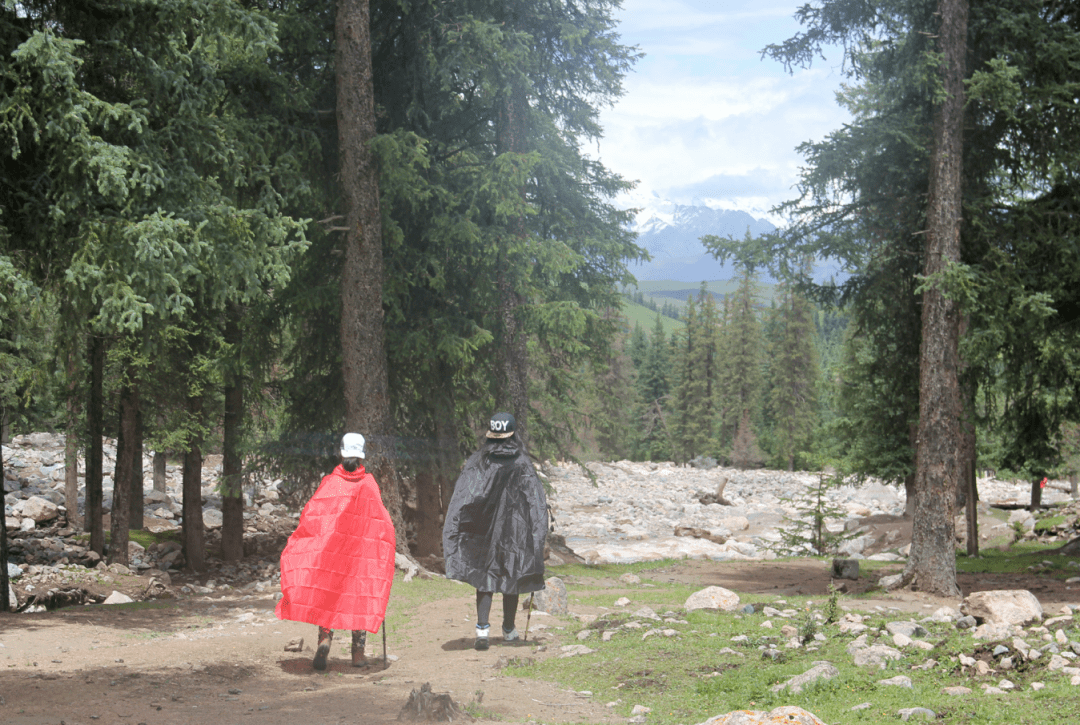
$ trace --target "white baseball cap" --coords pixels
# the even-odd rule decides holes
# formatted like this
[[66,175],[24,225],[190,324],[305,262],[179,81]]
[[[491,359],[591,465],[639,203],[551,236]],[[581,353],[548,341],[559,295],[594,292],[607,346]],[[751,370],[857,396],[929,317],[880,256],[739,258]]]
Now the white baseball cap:
[[341,442],[340,453],[343,458],[365,458],[364,448],[365,446],[365,440],[364,436],[358,433],[346,433],[343,437]]

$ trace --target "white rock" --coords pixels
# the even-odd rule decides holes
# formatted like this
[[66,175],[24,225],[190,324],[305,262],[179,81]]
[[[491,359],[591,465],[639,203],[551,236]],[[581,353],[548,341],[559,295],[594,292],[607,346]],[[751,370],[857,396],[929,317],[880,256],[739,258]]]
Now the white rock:
[[202,514],[204,527],[208,529],[220,528],[223,524],[223,515],[221,511],[212,508],[208,508],[203,510]]
[[903,675],[899,675],[891,678],[884,679],[877,681],[880,685],[905,687],[910,689],[914,687],[911,678]]
[[714,609],[724,611],[733,611],[737,609],[740,601],[739,596],[733,592],[724,588],[716,586],[711,586],[696,592],[688,597],[683,607],[688,611],[692,611],[700,609]]
[[799,675],[793,677],[782,683],[773,686],[769,689],[775,693],[786,691],[791,694],[801,693],[804,687],[814,682],[828,680],[839,676],[839,670],[829,662],[819,662],[810,669]]
[[853,659],[854,663],[858,666],[878,666],[884,668],[886,662],[892,660],[898,660],[903,657],[902,653],[895,649],[884,645],[874,645],[854,652]]
[[134,601],[132,598],[118,591],[114,591],[102,602],[105,604],[121,604],[130,603]]
[[22,517],[31,519],[37,523],[40,523],[54,519],[58,516],[58,508],[56,504],[49,500],[38,496],[32,496],[24,502],[22,510]]
[[960,608],[963,613],[990,622],[999,622],[1015,625],[1025,626],[1042,620],[1043,612],[1041,605],[1031,592],[1026,590],[994,590],[973,593],[964,598]]

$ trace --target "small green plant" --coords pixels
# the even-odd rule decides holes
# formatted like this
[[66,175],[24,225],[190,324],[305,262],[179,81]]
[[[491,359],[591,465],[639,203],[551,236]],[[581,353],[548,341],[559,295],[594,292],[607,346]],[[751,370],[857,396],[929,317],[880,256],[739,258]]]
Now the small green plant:
[[840,592],[830,581],[829,589],[830,595],[823,609],[824,621],[826,625],[834,623],[839,619],[840,613],[839,600]]
[[819,623],[811,606],[807,603],[799,628],[799,636],[800,640],[804,645],[812,642],[819,629]]
[[794,555],[826,555],[835,554],[843,543],[858,536],[858,532],[838,531],[829,530],[828,520],[844,520],[848,513],[841,507],[831,502],[828,497],[829,490],[844,483],[841,475],[831,476],[822,472],[818,477],[818,484],[807,489],[800,495],[786,500],[798,512],[795,518],[784,515],[784,525],[780,530],[781,539],[770,547],[779,554]]
[[1012,524],[1013,540],[1012,544],[1022,540],[1026,532],[1022,522],[1018,521],[1014,521]]

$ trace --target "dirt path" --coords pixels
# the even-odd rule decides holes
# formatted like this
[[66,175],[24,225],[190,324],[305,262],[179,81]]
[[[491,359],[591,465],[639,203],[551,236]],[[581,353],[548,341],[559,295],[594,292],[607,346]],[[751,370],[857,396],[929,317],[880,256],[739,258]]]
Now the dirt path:
[[[428,681],[436,692],[449,692],[458,703],[469,704],[484,692],[479,707],[486,721],[622,723],[603,706],[603,697],[582,696],[552,684],[506,676],[498,666],[501,657],[558,657],[558,645],[575,641],[558,629],[568,623],[551,617],[533,617],[533,639],[548,646],[534,653],[534,642],[510,645],[494,640],[490,651],[472,650],[474,601],[471,589],[462,586],[460,595],[418,606],[405,629],[388,632],[389,667],[352,668],[348,662],[348,638],[338,634],[328,673],[315,673],[310,665],[315,627],[275,619],[273,595],[220,596],[116,606],[86,606],[34,614],[0,615],[0,721],[8,725],[232,725],[245,722],[273,725],[358,723],[381,725],[392,723],[413,689]],[[830,578],[825,562],[808,561],[729,563],[687,561],[647,572],[650,579],[723,586],[744,593],[825,596]],[[1080,601],[1080,592],[1052,579],[1033,576],[960,575],[962,589],[1029,588],[1055,614],[1059,603]],[[893,608],[927,614],[941,604],[958,605],[908,592],[872,598],[844,598],[841,604],[852,609]],[[588,593],[588,586],[620,597],[623,585],[609,580],[571,581],[572,594]],[[298,636],[306,639],[303,653],[284,652],[285,643]],[[381,655],[381,635],[369,636],[369,655]],[[403,599],[391,596],[391,615],[402,614]],[[596,613],[574,606],[575,614]],[[395,591],[410,585],[396,582]]]
[[[0,615],[0,721],[10,725],[101,725],[113,723],[159,725],[255,723],[277,724],[360,722],[375,725],[394,722],[412,689],[428,681],[436,692],[449,692],[454,700],[467,705],[483,692],[479,707],[493,719],[516,721],[539,719],[545,722],[617,722],[602,705],[550,684],[505,677],[496,666],[501,656],[557,657],[557,650],[533,654],[534,643],[504,644],[496,639],[486,653],[472,650],[474,598],[463,586],[463,595],[421,606],[409,631],[388,633],[389,668],[383,671],[381,663],[360,670],[349,665],[347,635],[337,634],[328,673],[316,673],[310,668],[315,627],[275,619],[272,596],[160,602],[147,605],[91,606],[34,614]],[[303,653],[283,652],[284,645],[295,636],[306,639]],[[369,635],[368,653],[382,657],[381,635]]]

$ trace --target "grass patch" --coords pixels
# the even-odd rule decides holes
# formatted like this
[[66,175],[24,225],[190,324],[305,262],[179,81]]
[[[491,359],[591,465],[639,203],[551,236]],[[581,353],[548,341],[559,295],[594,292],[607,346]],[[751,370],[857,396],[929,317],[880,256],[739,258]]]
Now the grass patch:
[[[129,540],[137,543],[145,548],[149,548],[152,544],[168,541],[172,541],[181,542],[180,531],[175,531],[156,533],[143,530],[129,530]],[[91,536],[89,532],[77,534],[74,537],[77,542],[84,543],[89,542]],[[104,531],[104,541],[107,546],[111,542],[111,531]]]
[[1057,526],[1065,524],[1066,520],[1066,517],[1062,515],[1055,515],[1038,520],[1034,527],[1036,531],[1047,531]]
[[[688,725],[735,709],[769,710],[784,705],[799,705],[829,723],[898,723],[900,708],[927,707],[950,723],[1007,723],[1041,725],[1061,722],[1061,713],[1080,711],[1080,688],[1069,685],[1069,677],[1046,670],[1047,655],[1025,668],[978,677],[958,666],[956,655],[989,656],[993,643],[978,642],[949,623],[922,622],[933,650],[905,649],[903,658],[882,668],[856,666],[846,648],[858,634],[840,632],[836,624],[823,624],[829,598],[752,596],[740,598],[743,603],[763,602],[790,614],[787,619],[756,614],[681,611],[685,599],[696,587],[675,583],[648,581],[656,586],[626,585],[631,603],[624,609],[606,611],[587,625],[571,620],[547,645],[551,650],[567,644],[583,644],[596,651],[590,654],[541,660],[527,666],[510,666],[504,674],[552,681],[576,691],[590,690],[598,703],[616,702],[613,713],[628,718],[635,704],[651,708],[647,721],[654,725]],[[602,576],[574,575],[565,579],[571,604],[611,607],[612,595],[600,581],[632,570],[630,566],[587,567]],[[833,663],[841,674],[834,679],[818,683],[797,694],[771,692],[772,687],[808,670],[820,659]],[[884,626],[888,619],[908,619],[911,615],[877,612],[863,621],[870,644],[894,645]],[[994,571],[1025,571],[1032,558],[999,551],[987,564]],[[780,632],[784,624],[795,628],[796,635],[817,630],[825,641],[812,640],[811,647],[788,648],[789,635]],[[1016,683],[1017,689],[1005,695],[986,695],[979,685],[997,684],[1004,676]],[[633,617],[631,612],[646,604],[662,616],[669,610],[676,615],[660,622]],[[880,684],[881,680],[899,675],[911,677],[914,689]],[[960,685],[971,689],[969,696],[946,695],[941,688]],[[927,670],[911,668],[932,658],[940,664]],[[1080,625],[1066,632],[1072,640],[1080,640]],[[644,636],[650,629],[675,631],[674,637],[656,633]],[[806,621],[818,614],[817,626],[807,628]],[[1031,690],[1031,682],[1045,683],[1042,691]],[[853,705],[871,703],[868,709],[852,711]],[[583,629],[591,632],[583,641],[576,638]],[[613,632],[608,642],[602,641],[602,631]],[[774,658],[763,656],[768,649],[780,653]],[[1038,555],[1036,547],[1025,547],[1026,553]],[[626,628],[631,622],[641,622],[641,628]]]
[[956,564],[958,572],[973,573],[1009,573],[1050,572],[1065,571],[1066,559],[1056,555],[1049,558],[1034,560],[1038,557],[1046,555],[1048,551],[1058,548],[1059,544],[1048,544],[1037,542],[1018,542],[1006,550],[990,547],[981,548],[979,556],[971,559],[964,551],[957,551]]

